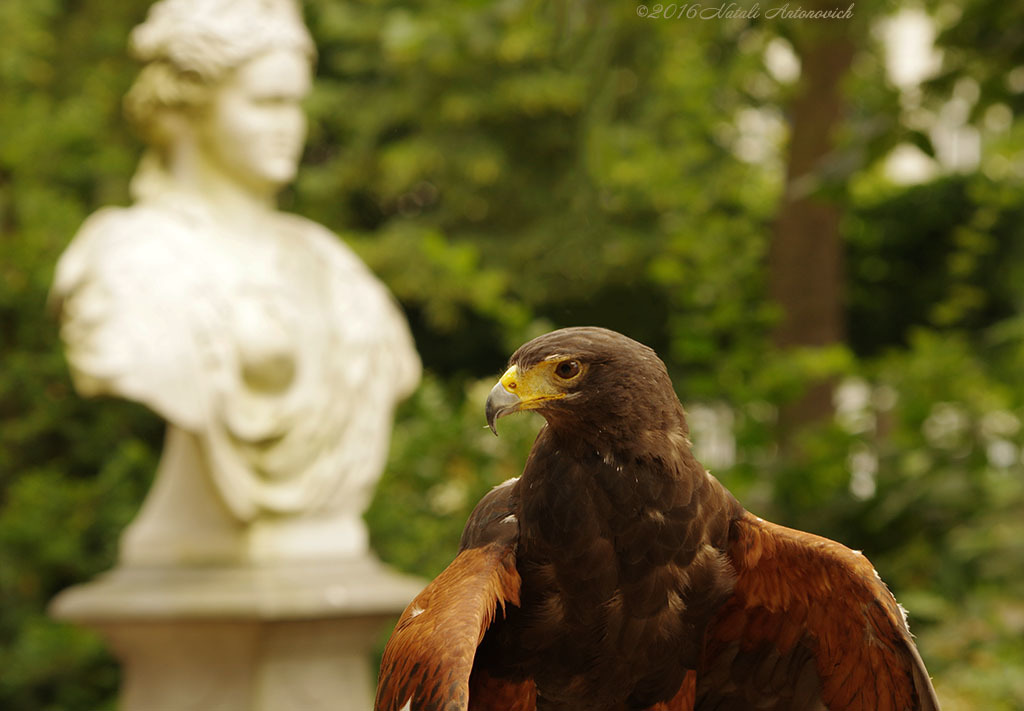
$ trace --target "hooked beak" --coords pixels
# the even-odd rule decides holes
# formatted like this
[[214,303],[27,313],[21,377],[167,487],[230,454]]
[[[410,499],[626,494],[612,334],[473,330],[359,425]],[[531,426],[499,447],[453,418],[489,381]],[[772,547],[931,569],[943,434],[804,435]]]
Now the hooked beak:
[[516,412],[522,404],[521,398],[510,390],[516,388],[516,366],[511,366],[491,390],[486,401],[485,412],[487,423],[492,432],[497,436],[496,420],[506,415]]
[[492,389],[487,399],[485,411],[488,426],[497,435],[495,421],[506,415],[521,411],[542,409],[551,401],[563,399],[569,396],[563,386],[553,381],[553,370],[560,360],[546,359],[520,372],[517,365],[511,365]]

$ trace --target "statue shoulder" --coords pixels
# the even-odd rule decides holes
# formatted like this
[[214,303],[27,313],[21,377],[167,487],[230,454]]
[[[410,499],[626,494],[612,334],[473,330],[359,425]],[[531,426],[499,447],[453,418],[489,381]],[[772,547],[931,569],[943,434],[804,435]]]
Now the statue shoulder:
[[347,324],[346,332],[359,334],[357,340],[364,341],[366,333],[375,333],[381,350],[375,360],[375,366],[387,371],[397,394],[402,397],[411,393],[419,382],[422,366],[402,308],[386,285],[339,235],[312,220],[290,213],[279,213],[291,231],[302,234],[309,246],[320,254],[324,263],[330,265],[333,274],[331,303],[338,319]]
[[107,394],[141,402],[172,422],[194,431],[205,417],[206,404],[200,376],[207,360],[194,333],[203,326],[203,313],[181,294],[200,293],[184,287],[193,270],[180,266],[189,263],[189,242],[201,241],[171,214],[141,206],[129,208],[104,208],[87,218],[59,260],[50,296],[50,306],[60,317],[62,338],[75,386],[84,396]]
[[175,251],[175,246],[188,239],[189,229],[184,219],[170,212],[143,205],[129,207],[104,207],[87,217],[58,261],[52,295],[57,298],[79,286],[81,282],[103,272],[119,278],[147,278],[147,269],[139,269],[149,263],[159,269]]
[[371,274],[370,270],[345,241],[342,237],[328,228],[308,218],[292,213],[281,212],[277,215],[287,230],[300,235],[307,245],[323,255],[325,259]]
[[73,241],[83,240],[96,243],[115,244],[131,241],[145,242],[164,238],[178,234],[184,235],[190,231],[187,217],[174,211],[146,204],[138,204],[127,207],[106,207],[99,209],[84,221]]

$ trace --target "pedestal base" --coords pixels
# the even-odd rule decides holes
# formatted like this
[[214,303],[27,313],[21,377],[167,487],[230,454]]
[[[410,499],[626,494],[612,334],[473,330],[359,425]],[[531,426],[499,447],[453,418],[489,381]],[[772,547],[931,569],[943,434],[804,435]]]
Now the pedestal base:
[[52,615],[96,629],[105,637],[124,666],[120,711],[365,711],[372,707],[374,671],[369,657],[386,626],[422,588],[422,581],[393,573],[373,559],[329,563],[247,568],[174,569],[154,568],[118,569],[59,594],[52,606]]

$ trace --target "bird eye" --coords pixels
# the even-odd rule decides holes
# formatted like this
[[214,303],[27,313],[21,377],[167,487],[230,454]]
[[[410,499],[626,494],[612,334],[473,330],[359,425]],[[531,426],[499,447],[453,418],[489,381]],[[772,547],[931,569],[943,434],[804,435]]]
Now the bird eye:
[[571,379],[580,373],[581,367],[579,362],[574,360],[567,360],[559,363],[555,368],[555,372],[560,378],[567,379]]

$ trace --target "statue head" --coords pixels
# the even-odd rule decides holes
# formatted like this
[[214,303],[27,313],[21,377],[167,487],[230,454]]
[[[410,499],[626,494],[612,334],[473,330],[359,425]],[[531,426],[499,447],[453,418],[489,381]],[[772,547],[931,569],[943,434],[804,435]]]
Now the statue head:
[[159,0],[150,10],[146,20],[132,31],[130,43],[133,54],[146,64],[125,98],[125,113],[151,149],[150,163],[155,159],[166,172],[173,151],[182,140],[190,140],[202,156],[231,178],[263,190],[287,184],[294,175],[305,137],[305,116],[299,103],[309,89],[311,64],[316,50],[294,0]]

